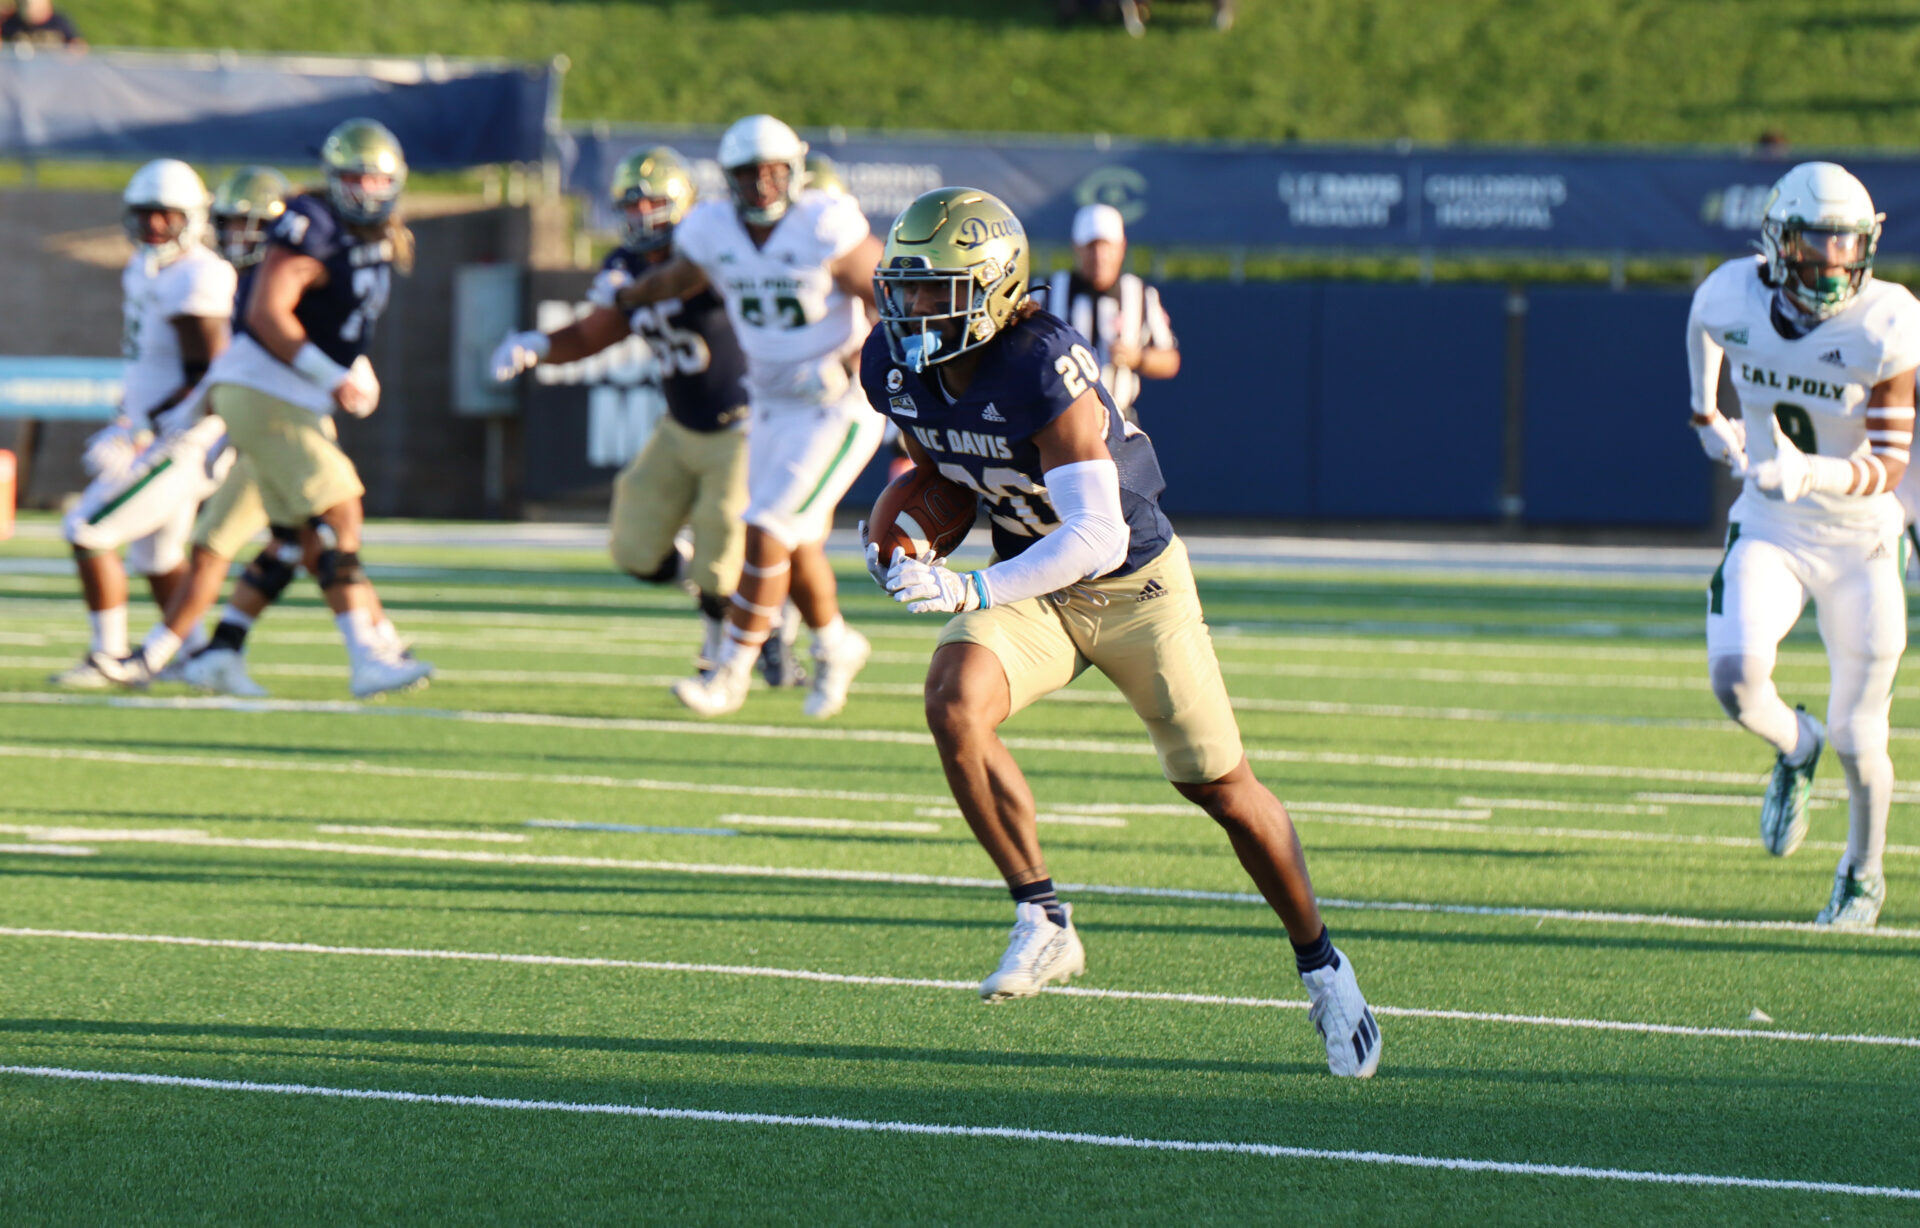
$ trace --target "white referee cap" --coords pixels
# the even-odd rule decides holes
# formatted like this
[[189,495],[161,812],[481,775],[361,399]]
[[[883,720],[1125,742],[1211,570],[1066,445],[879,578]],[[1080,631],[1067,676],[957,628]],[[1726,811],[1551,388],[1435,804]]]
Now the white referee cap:
[[1075,215],[1072,227],[1072,241],[1077,247],[1098,240],[1106,240],[1125,243],[1124,219],[1118,209],[1108,204],[1096,203],[1082,206]]

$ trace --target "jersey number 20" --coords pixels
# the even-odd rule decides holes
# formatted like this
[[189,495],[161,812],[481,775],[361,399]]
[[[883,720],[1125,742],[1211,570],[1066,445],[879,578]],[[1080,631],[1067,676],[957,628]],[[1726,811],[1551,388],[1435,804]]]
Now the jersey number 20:
[[1100,374],[1100,364],[1084,346],[1075,343],[1069,352],[1056,360],[1054,368],[1061,377],[1069,396],[1076,398],[1087,392],[1092,384],[1098,381]]

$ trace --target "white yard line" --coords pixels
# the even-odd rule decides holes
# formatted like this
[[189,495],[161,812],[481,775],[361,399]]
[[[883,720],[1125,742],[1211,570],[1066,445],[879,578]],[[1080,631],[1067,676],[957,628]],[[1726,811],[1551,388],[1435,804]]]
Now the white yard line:
[[1514,809],[1555,812],[1658,816],[1668,813],[1666,806],[1573,802],[1539,799],[1485,798],[1463,796],[1457,799],[1461,805],[1503,809]]
[[528,839],[524,834],[479,830],[463,830],[436,828],[422,828],[343,824],[315,824],[316,833],[329,834],[392,837],[401,838],[450,840],[502,843],[523,843]]
[[[849,883],[901,885],[1005,891],[1000,879],[871,870],[692,862],[356,844],[296,839],[205,836],[140,842],[196,847],[302,852],[476,864],[559,867]],[[1625,925],[1689,929],[1807,933],[1815,935],[1883,939],[1920,939],[1920,928],[1879,927],[1860,931],[1837,931],[1808,922],[1707,917],[1554,907],[1321,898],[1324,909],[1563,921],[1576,924]],[[1061,894],[1221,902],[1266,905],[1256,893],[1187,888],[1059,882]],[[32,835],[37,829],[27,825],[8,825],[0,830]]]
[[[0,927],[0,937],[171,946],[343,957],[613,969],[782,980],[866,987],[924,988],[978,993],[976,981],[823,972],[805,969],[597,957],[412,948],[368,947],[279,941],[12,927]],[[1381,1016],[1713,1039],[1756,1040],[1920,1049],[1920,1037],[1699,1026],[1516,1013],[1371,1005]],[[1097,1000],[1260,1009],[1306,1010],[1306,1000],[1050,985],[1041,991],[1048,995]]]
[[1652,1171],[1302,1147],[1261,1143],[1144,1138],[1040,1129],[724,1111],[606,1103],[587,1103],[197,1078],[129,1072],[0,1065],[0,1074],[24,1077],[334,1099],[696,1122],[715,1124],[968,1139],[992,1139],[1165,1152],[1233,1154],[1268,1158],[1674,1186],[1713,1187],[1919,1200],[1920,1189],[1835,1182]]
[[72,857],[97,855],[97,849],[82,846],[47,843],[20,844],[15,843],[0,844],[0,854],[55,856],[67,856]]

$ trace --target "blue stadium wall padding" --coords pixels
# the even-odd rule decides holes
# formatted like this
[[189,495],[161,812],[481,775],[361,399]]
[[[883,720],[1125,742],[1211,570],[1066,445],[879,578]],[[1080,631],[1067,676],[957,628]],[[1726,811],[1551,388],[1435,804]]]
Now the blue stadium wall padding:
[[1524,520],[1541,525],[1632,525],[1681,527],[1705,525],[1711,513],[1711,467],[1685,422],[1690,391],[1683,336],[1691,295],[1682,291],[1610,291],[1566,288],[1530,290],[1524,349]]
[[1298,518],[1312,515],[1314,500],[1312,448],[1317,378],[1315,343],[1319,320],[1320,286],[1307,283],[1170,283],[1159,288],[1182,351],[1182,374],[1169,381],[1147,381],[1137,404],[1142,425],[1152,437],[1168,484],[1163,505],[1171,515]]
[[1502,288],[1327,284],[1319,345],[1316,516],[1346,519],[1492,520],[1500,516],[1506,386],[1506,293]]

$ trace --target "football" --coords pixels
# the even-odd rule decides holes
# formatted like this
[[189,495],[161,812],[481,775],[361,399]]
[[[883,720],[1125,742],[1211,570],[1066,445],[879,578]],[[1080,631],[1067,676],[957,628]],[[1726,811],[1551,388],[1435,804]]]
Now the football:
[[935,556],[946,557],[963,542],[975,523],[978,497],[975,492],[929,468],[916,466],[891,481],[878,497],[867,522],[868,540],[880,544],[879,558],[884,562],[889,561],[896,546],[904,548],[910,556],[923,556],[930,549]]

